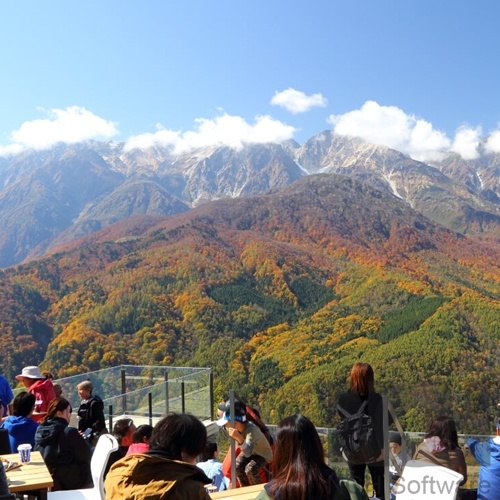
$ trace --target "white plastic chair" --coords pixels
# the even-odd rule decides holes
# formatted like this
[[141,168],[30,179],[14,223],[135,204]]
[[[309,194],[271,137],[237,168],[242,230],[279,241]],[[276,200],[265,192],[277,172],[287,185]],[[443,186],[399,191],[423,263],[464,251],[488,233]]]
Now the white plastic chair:
[[115,437],[110,434],[104,434],[99,437],[91,459],[91,473],[94,486],[91,488],[85,489],[48,492],[47,496],[47,500],[105,500],[104,481],[104,471],[110,455],[112,452],[117,450],[119,445]]
[[435,498],[441,500],[456,500],[459,485],[464,479],[462,475],[450,469],[424,461],[416,460],[411,460],[407,462],[400,479],[394,487],[393,491],[397,500],[426,500]]

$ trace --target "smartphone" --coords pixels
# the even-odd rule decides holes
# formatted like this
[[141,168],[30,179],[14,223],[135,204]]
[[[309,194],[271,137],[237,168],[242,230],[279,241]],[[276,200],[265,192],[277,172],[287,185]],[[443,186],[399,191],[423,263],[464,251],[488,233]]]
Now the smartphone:
[[92,428],[87,428],[83,433],[83,437],[84,439],[88,439],[91,436],[92,432]]

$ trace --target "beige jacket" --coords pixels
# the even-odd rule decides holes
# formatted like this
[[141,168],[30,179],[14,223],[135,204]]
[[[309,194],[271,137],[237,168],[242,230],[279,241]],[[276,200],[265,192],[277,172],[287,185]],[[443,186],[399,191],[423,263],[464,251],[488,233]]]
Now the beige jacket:
[[210,484],[211,480],[197,467],[188,463],[148,454],[131,454],[113,464],[105,479],[106,500],[143,500],[147,499],[162,500],[211,500],[204,488],[204,484]]
[[464,484],[467,480],[467,468],[464,456],[462,451],[459,447],[452,450],[446,449],[440,452],[432,453],[428,450],[426,443],[424,441],[418,445],[418,446],[413,457],[414,460],[420,460],[437,464],[455,471],[463,475],[464,479],[461,484]]

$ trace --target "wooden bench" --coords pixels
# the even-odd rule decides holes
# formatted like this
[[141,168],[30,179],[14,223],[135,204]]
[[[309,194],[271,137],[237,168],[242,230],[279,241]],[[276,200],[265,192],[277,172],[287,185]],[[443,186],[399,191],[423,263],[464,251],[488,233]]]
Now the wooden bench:
[[258,484],[260,485],[255,485],[222,491],[216,492],[210,494],[211,499],[216,500],[216,499],[235,500],[254,500],[263,489],[265,484]]

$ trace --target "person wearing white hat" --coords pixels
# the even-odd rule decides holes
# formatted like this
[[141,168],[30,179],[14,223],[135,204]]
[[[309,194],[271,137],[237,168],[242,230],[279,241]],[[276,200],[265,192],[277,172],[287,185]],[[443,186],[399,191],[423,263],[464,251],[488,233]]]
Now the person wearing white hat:
[[35,411],[32,416],[35,421],[39,421],[46,414],[49,403],[56,397],[55,394],[52,381],[48,378],[44,377],[37,366],[30,366],[23,368],[22,373],[16,376],[16,380],[23,382],[29,393],[33,394],[36,398],[35,405]]

